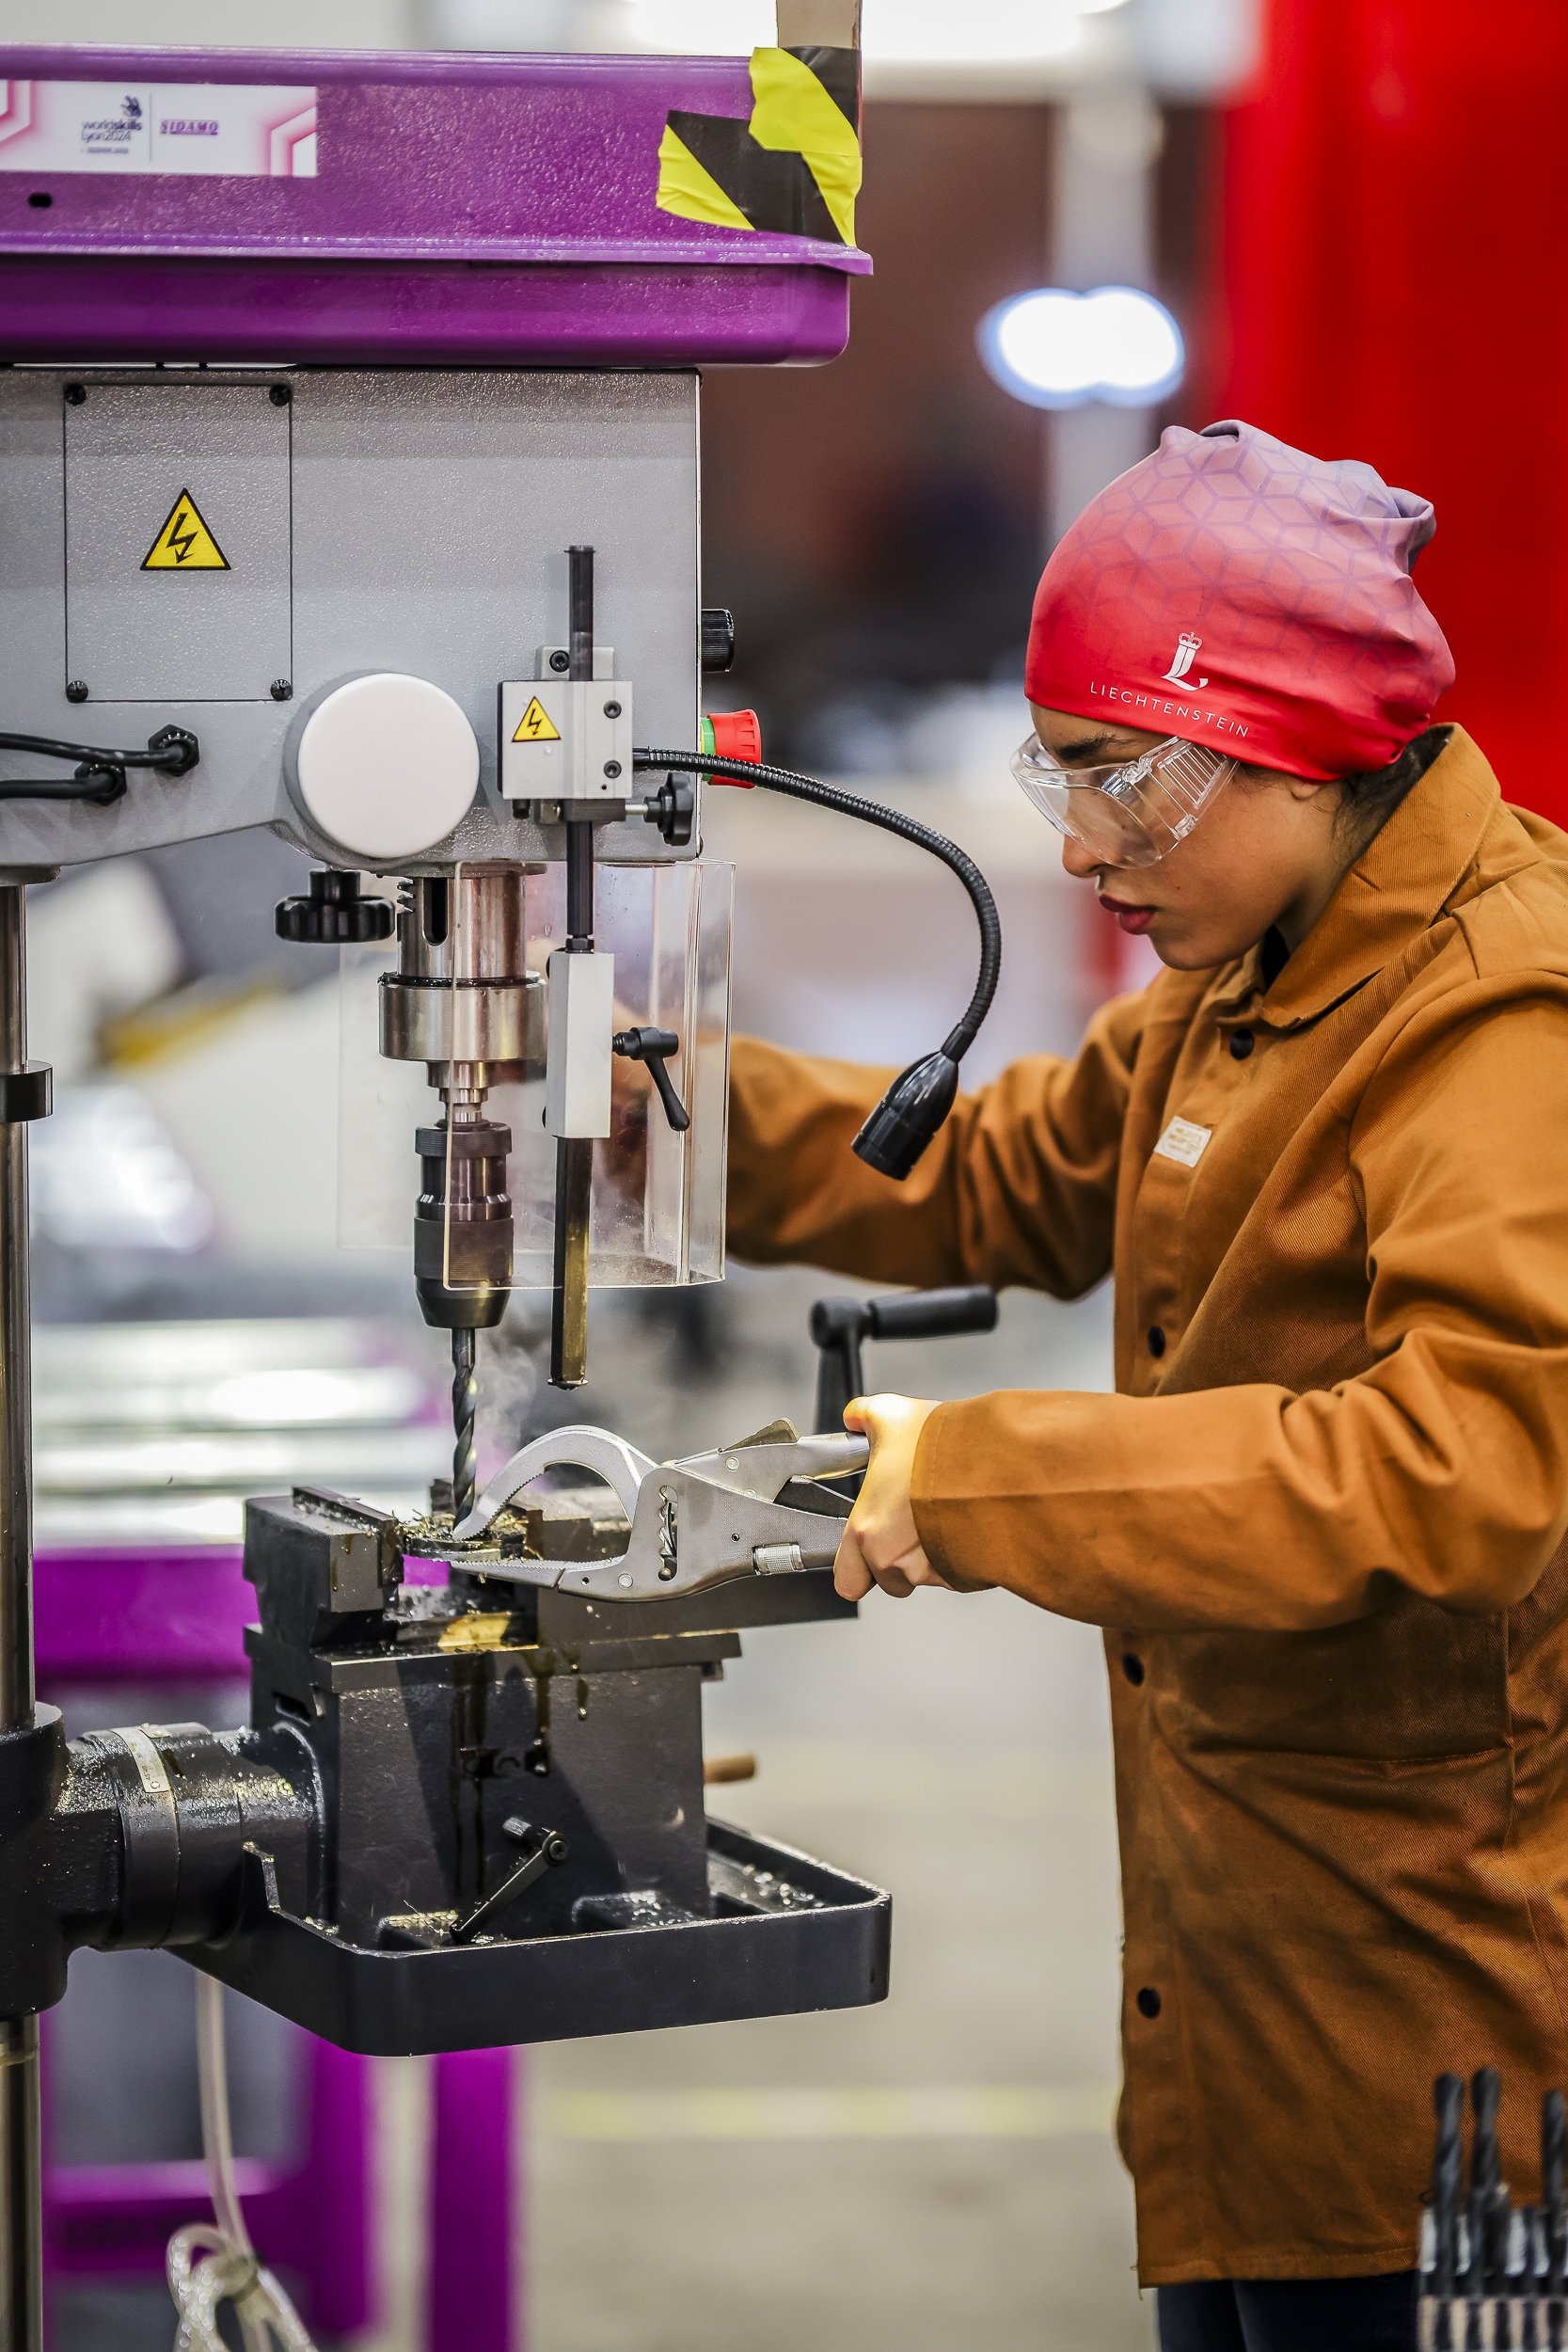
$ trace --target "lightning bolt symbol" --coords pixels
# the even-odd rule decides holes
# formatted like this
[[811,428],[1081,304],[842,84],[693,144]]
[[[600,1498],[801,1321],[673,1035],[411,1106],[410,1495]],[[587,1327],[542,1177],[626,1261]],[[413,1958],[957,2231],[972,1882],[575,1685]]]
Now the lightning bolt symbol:
[[182,564],[186,560],[198,535],[198,528],[193,522],[182,534],[179,526],[191,522],[186,509],[182,506],[172,521],[166,534],[166,544],[175,550],[177,563]]

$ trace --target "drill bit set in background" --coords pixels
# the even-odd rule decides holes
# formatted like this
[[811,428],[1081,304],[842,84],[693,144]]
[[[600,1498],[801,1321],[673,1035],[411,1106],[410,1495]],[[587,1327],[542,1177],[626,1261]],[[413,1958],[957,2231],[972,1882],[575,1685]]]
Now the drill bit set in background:
[[1542,2117],[1542,2203],[1514,2211],[1508,2185],[1501,2179],[1497,2123],[1502,2085],[1497,2069],[1485,2068],[1471,2078],[1473,2122],[1468,2194],[1465,2191],[1463,2143],[1465,2086],[1458,2074],[1443,2074],[1434,2084],[1437,2135],[1430,2206],[1421,2222],[1419,2341],[1424,2352],[1483,2352],[1483,2348],[1508,2347],[1510,2352],[1560,2352],[1568,2336],[1568,2206],[1565,2202],[1565,2164],[1568,2160],[1568,2113],[1561,2091],[1546,2093]]

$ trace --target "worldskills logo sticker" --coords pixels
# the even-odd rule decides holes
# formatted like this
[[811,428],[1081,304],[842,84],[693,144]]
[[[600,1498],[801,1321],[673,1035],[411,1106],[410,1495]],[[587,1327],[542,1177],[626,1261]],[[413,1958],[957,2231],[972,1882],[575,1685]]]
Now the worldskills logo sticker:
[[0,172],[55,173],[109,172],[245,177],[314,177],[318,173],[316,92],[313,87],[187,84],[136,87],[83,81],[0,81]]

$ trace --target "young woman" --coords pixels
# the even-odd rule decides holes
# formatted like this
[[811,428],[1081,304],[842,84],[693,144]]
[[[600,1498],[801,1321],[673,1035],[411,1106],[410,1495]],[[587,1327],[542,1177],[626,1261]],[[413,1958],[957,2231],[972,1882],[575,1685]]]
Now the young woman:
[[1428,723],[1453,664],[1409,574],[1433,512],[1359,464],[1319,462],[1237,422],[1180,431],[1097,499],[1051,558],[1037,596],[1026,682],[1035,730],[1014,771],[1064,835],[1064,863],[1170,967],[1148,989],[1101,1010],[1075,1062],[1028,1058],[960,1104],[904,1186],[869,1172],[847,1149],[888,1073],[740,1044],[733,1062],[731,1245],[754,1262],[805,1261],[880,1282],[1022,1284],[1074,1298],[1115,1271],[1117,1395],[1009,1391],[954,1405],[879,1395],[849,1408],[874,1454],[838,1558],[840,1590],[995,1587],[1104,1629],[1116,1734],[1126,1935],[1120,2142],[1136,2185],[1141,2279],[1157,2286],[1166,2352],[1413,2345],[1416,2253],[1438,2072],[1501,2066],[1504,2171],[1519,2202],[1537,2193],[1540,2098],[1568,2066],[1568,838],[1503,801],[1485,758],[1460,730]]

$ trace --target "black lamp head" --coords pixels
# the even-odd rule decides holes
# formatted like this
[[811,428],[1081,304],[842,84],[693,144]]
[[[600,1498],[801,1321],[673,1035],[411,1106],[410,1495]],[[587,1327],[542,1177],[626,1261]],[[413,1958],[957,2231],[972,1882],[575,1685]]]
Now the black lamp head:
[[951,1110],[958,1089],[958,1064],[944,1050],[939,1049],[899,1073],[853,1141],[853,1152],[873,1168],[899,1183],[905,1180]]

